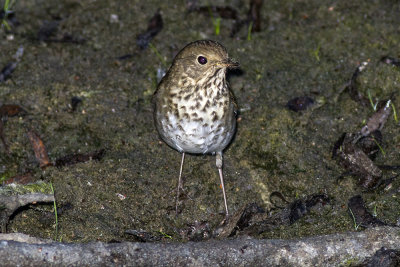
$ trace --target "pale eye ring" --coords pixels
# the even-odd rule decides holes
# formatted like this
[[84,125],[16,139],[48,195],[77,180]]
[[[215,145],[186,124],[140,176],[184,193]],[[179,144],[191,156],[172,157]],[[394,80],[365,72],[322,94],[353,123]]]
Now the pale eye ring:
[[205,65],[207,62],[207,58],[203,56],[199,56],[197,59],[197,61],[200,63],[198,64]]

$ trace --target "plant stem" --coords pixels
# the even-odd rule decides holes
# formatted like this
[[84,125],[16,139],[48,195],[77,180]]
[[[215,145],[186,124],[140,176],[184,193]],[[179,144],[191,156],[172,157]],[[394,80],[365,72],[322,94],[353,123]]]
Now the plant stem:
[[247,41],[250,41],[251,39],[251,34],[253,25],[253,21],[250,21],[248,28],[247,39]]
[[54,190],[51,182],[50,181],[50,185],[52,192],[52,193],[54,197],[54,201],[53,203],[55,215],[55,225],[56,231],[54,240],[56,241],[57,240],[58,232],[58,222],[57,207],[55,198],[54,194]]

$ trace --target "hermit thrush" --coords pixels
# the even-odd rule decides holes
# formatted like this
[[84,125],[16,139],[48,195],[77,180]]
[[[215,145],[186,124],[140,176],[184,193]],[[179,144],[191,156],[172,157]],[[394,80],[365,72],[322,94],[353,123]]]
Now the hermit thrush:
[[160,136],[169,146],[182,153],[182,157],[178,182],[176,202],[176,212],[178,212],[178,206],[179,190],[182,186],[181,181],[185,153],[202,154],[216,154],[216,165],[218,169],[223,193],[225,209],[228,217],[228,210],[224,185],[222,168],[223,162],[222,153],[233,137],[236,129],[236,117],[237,107],[232,93],[226,80],[226,68],[234,68],[240,65],[230,59],[225,48],[217,42],[209,40],[201,40],[190,43],[179,52],[174,59],[172,65],[159,84],[154,96],[154,118],[156,127]]

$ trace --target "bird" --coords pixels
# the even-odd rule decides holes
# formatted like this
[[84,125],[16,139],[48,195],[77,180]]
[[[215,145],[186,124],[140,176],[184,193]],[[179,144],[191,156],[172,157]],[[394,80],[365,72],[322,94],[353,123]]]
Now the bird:
[[227,69],[239,67],[239,63],[229,58],[226,48],[221,44],[212,40],[199,40],[187,44],[175,57],[169,69],[159,83],[153,96],[155,125],[161,139],[168,145],[182,154],[181,162],[176,193],[176,214],[178,214],[178,207],[179,191],[182,187],[182,174],[185,154],[209,154],[216,155],[216,165],[219,174],[223,195],[226,218],[229,215],[222,168],[223,164],[223,152],[235,135],[236,129],[237,106],[235,98],[226,79]]

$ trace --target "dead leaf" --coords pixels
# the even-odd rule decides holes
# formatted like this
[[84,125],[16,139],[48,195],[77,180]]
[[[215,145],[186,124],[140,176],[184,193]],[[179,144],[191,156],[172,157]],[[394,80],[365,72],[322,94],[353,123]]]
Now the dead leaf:
[[35,156],[41,168],[46,168],[47,166],[51,166],[52,164],[49,159],[47,151],[45,146],[43,142],[39,136],[32,130],[29,130],[27,133],[29,139],[32,145],[33,151],[34,149]]

